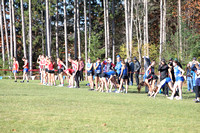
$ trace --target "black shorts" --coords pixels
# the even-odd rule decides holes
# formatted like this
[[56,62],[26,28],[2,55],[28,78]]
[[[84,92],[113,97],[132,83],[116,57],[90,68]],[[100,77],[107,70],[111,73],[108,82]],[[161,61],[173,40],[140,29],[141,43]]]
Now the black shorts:
[[107,77],[106,73],[102,73],[101,76],[102,77],[106,78]]
[[93,76],[93,72],[87,72],[87,76]]
[[149,74],[146,78],[146,79],[150,80],[154,79],[152,80],[157,80],[159,78],[157,76],[153,74]]
[[121,79],[128,79],[128,76],[126,75],[122,75]]
[[95,77],[100,77],[101,75],[101,73],[95,73]]
[[59,74],[63,72],[63,69],[58,69],[58,74]]
[[49,69],[45,68],[45,72],[48,72],[48,70]]
[[48,73],[53,74],[54,72],[54,70],[48,70]]

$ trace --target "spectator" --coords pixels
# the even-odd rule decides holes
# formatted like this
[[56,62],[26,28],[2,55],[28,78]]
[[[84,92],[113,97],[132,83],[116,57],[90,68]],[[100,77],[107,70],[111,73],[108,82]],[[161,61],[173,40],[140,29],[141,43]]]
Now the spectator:
[[83,70],[85,65],[84,64],[83,60],[80,58],[79,61],[79,80],[82,81],[84,80],[83,75]]
[[[161,81],[168,77],[168,70],[169,68],[165,61],[165,59],[162,59],[158,69],[159,72],[160,70],[160,81]],[[163,88],[163,94],[167,96],[168,96],[168,87],[166,83]]]
[[193,92],[193,88],[192,75],[190,64],[187,64],[187,69],[186,67],[187,76],[186,74],[187,80],[187,87],[188,91],[187,89],[188,93],[191,89],[191,92]]
[[118,80],[118,84],[120,84],[120,82],[119,77],[121,73],[121,69],[122,65],[121,63],[121,59],[120,55],[117,55],[117,63],[115,67],[115,68],[117,72]]
[[139,62],[135,56],[134,58],[134,63],[135,61],[134,65],[135,77],[137,85],[138,87],[139,83],[139,75],[141,67]]
[[[146,71],[150,65],[151,64],[150,60],[148,56],[144,56],[143,59],[144,57],[144,72],[146,72]],[[148,87],[146,85],[145,87],[145,93],[148,93],[149,91]],[[148,75],[145,74],[143,77],[144,82],[145,80]]]
[[131,58],[128,59],[129,67],[129,75],[130,73],[129,77],[130,83],[129,85],[133,85],[133,79],[134,67],[134,63],[133,63]]

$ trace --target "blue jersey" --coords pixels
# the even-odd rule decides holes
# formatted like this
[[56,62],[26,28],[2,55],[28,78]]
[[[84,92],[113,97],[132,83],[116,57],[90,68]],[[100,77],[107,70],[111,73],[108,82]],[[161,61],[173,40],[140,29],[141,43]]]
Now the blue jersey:
[[111,75],[115,75],[116,73],[117,72],[110,70],[112,71],[106,72],[105,73],[109,78]]
[[123,74],[124,76],[128,76],[128,68],[126,66],[123,71]]
[[101,74],[101,63],[99,63],[99,66],[98,63],[96,62],[95,66],[97,66],[98,65],[98,67],[96,68],[95,72],[99,74],[100,72]]
[[120,75],[121,71],[121,66],[122,68],[121,60],[119,63],[118,61],[115,67],[115,68],[117,71],[118,75]]
[[[94,64],[91,63],[87,63],[87,69],[89,68]],[[92,72],[93,71],[93,67],[89,70],[86,71],[88,72]]]
[[174,67],[174,74],[176,78],[181,76],[178,75],[181,75],[181,71],[179,69],[178,70],[179,66],[175,66],[177,67]]

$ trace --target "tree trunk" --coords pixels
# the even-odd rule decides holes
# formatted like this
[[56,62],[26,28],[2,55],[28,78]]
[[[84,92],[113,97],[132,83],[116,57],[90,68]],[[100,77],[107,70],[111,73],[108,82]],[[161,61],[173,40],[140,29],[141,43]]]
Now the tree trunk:
[[8,57],[8,61],[9,67],[10,69],[10,54],[9,45],[8,34],[7,23],[6,18],[5,9],[4,0],[2,0],[3,12],[4,23],[5,29],[6,42]]
[[[44,21],[43,14],[44,16],[43,12],[43,8],[41,11],[41,15],[42,27],[41,31],[42,33],[42,53],[44,54],[45,53],[44,42],[44,23],[43,25]],[[41,3],[42,5],[42,2]]]
[[166,0],[163,0],[164,4],[163,2],[163,44],[166,50],[167,45],[166,47],[167,43],[166,45]]
[[9,0],[9,10],[10,24],[10,47],[11,61],[13,57],[13,27],[12,14],[12,0]]
[[23,43],[24,53],[24,57],[27,58],[26,45],[26,40],[25,35],[26,37],[25,30],[25,26],[24,13],[23,4],[23,0],[21,0],[21,12],[22,26],[22,33]]
[[[86,0],[84,0],[84,24],[85,28],[84,26],[85,30],[85,62],[87,62],[87,55],[88,57],[87,51],[88,53],[87,48],[87,7],[86,2],[87,4]],[[87,81],[87,70],[85,73],[85,78]]]
[[67,18],[66,13],[66,0],[63,0],[64,8],[64,31],[65,37],[64,35],[65,41],[65,60],[67,68],[68,68],[68,48],[67,45],[68,47],[67,38],[67,22],[66,18],[67,20],[66,16]]
[[131,0],[131,6],[130,13],[131,11],[130,16],[130,27],[129,31],[130,35],[129,36],[129,40],[130,42],[129,41],[130,47],[129,45],[130,49],[130,57],[132,57],[132,45],[134,44],[132,44],[133,30],[133,0]]
[[12,4],[12,18],[13,26],[12,24],[13,30],[13,35],[14,49],[14,57],[17,57],[17,49],[16,38],[16,34],[15,21],[15,11],[14,4],[14,0],[11,0]]
[[81,44],[80,31],[80,13],[79,4],[79,0],[78,0],[77,9],[77,24],[78,38],[78,54],[79,60],[81,57]]
[[112,22],[112,51],[113,51],[112,55],[113,63],[115,63],[115,0],[113,0],[112,3],[112,17],[113,15]]
[[50,43],[49,45],[50,41],[50,36],[49,27],[50,29],[49,24],[49,0],[47,0],[45,1],[46,7],[46,34],[47,38],[46,36],[47,40],[46,39],[47,47],[47,55],[50,56]]
[[108,51],[107,38],[107,22],[106,17],[107,19],[106,15],[107,17],[106,13],[107,15],[106,10],[106,0],[103,0],[104,10],[104,25],[105,39],[105,56],[107,59],[108,55]]
[[106,0],[106,22],[107,30],[106,28],[107,32],[107,45],[108,51],[107,49],[108,55],[108,57],[112,56],[110,54],[110,42],[109,29],[109,4],[108,0]]
[[56,21],[55,25],[56,31],[56,56],[58,59],[59,55],[59,51],[58,40],[58,0],[56,0]]
[[91,39],[91,0],[89,0],[89,56],[90,58],[90,53]]
[[162,52],[163,38],[163,0],[160,0],[160,47],[159,60],[161,61],[162,56]]
[[5,46],[4,41],[4,37],[3,26],[2,13],[2,7],[1,9],[2,5],[0,3],[0,22],[1,30],[1,34],[2,48],[2,54],[3,66],[4,69],[5,65],[5,47],[4,49]]
[[146,1],[145,4],[145,10],[146,22],[145,20],[146,24],[145,22],[146,26],[146,36],[147,50],[147,56],[149,56],[149,45],[148,32],[148,2],[149,1],[145,0]]
[[182,35],[181,30],[182,32],[181,25],[181,0],[178,0],[178,19],[179,33],[179,39],[180,53],[180,59],[182,62],[183,57],[182,59]]
[[[31,4],[31,0],[29,0],[29,60],[30,70],[32,70],[32,15]],[[30,71],[30,76],[32,76],[32,71]]]
[[75,28],[74,35],[75,33],[74,38],[74,52],[75,54],[74,55],[76,59],[78,57],[77,50],[77,0],[75,0],[74,3],[74,30]]
[[125,18],[126,32],[126,46],[127,58],[129,58],[129,32],[128,19],[128,0],[125,0]]

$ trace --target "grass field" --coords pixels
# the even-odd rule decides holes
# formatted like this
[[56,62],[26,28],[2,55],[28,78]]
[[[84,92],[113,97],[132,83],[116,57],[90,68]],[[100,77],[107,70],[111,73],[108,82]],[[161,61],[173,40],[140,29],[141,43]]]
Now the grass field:
[[175,100],[171,101],[167,99],[163,96],[159,95],[155,99],[147,97],[145,93],[138,94],[135,86],[131,86],[128,94],[103,93],[97,92],[92,92],[85,86],[86,82],[82,82],[80,89],[61,87],[55,87],[43,86],[38,84],[39,81],[30,81],[30,83],[16,83],[12,80],[0,80],[0,133],[13,132],[20,132],[18,133],[27,132],[29,133],[34,132],[83,132],[106,132],[104,133],[119,132],[121,133],[126,132],[158,132],[156,133],[165,132],[193,132],[200,133],[200,104],[193,103],[194,93],[186,93],[186,89],[184,89],[183,100],[179,101]]

